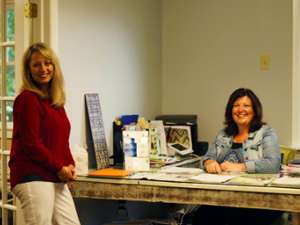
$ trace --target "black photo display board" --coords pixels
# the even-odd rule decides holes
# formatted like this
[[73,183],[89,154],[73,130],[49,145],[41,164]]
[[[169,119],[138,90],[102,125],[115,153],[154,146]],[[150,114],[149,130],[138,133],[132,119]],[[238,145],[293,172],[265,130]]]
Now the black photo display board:
[[[95,161],[95,165],[91,164],[98,169],[105,168],[109,166],[109,158],[106,140],[105,136],[104,125],[102,117],[101,109],[100,105],[99,96],[97,93],[90,93],[85,95],[85,102],[87,111],[88,119],[88,137],[89,141],[91,144],[88,148],[92,148],[92,151],[89,151],[89,160]],[[92,153],[92,158],[91,156]]]

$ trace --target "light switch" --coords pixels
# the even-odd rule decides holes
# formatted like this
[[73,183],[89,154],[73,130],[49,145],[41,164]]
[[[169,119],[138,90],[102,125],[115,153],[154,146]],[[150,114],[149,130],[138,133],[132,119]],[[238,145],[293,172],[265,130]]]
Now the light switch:
[[268,55],[261,55],[260,58],[260,69],[263,70],[269,70],[270,68],[270,56]]

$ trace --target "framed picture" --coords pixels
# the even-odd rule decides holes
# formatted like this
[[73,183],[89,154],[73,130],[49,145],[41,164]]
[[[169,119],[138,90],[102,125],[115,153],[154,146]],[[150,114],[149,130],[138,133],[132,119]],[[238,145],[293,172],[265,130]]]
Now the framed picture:
[[191,130],[190,126],[180,126],[176,125],[172,126],[173,125],[167,125],[169,126],[165,126],[166,141],[168,145],[176,143],[180,144],[184,146],[188,149],[193,149],[191,135]]

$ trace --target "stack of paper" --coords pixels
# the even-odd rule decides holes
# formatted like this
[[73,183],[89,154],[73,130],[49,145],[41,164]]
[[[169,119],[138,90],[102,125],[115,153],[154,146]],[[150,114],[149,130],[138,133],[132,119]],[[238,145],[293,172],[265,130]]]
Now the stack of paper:
[[240,176],[235,174],[234,175],[230,175],[216,174],[202,173],[204,174],[199,174],[201,175],[191,177],[190,179],[194,181],[206,183],[223,183],[235,177]]
[[243,175],[236,177],[232,179],[227,182],[228,184],[245,185],[261,186],[265,186],[271,183],[277,176],[277,174],[243,174]]
[[191,175],[198,175],[204,172],[205,171],[199,168],[180,167],[175,167],[175,166],[173,167],[169,167],[161,169],[161,172],[170,174],[174,174]]
[[283,176],[285,177],[281,177],[273,180],[274,181],[270,184],[273,186],[289,187],[300,188],[300,179],[299,177],[295,177]]
[[198,175],[204,172],[202,169],[196,168],[173,167],[167,167],[169,168],[164,168],[160,170],[145,172],[137,172],[129,177],[131,179],[146,179],[150,180],[169,181],[186,182],[190,181],[190,178],[196,175]]

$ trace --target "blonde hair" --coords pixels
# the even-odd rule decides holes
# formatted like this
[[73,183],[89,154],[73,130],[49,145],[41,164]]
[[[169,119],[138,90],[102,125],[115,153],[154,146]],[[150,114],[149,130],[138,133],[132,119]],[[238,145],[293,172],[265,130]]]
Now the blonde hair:
[[[23,56],[22,71],[22,80],[21,91],[27,90],[31,91],[35,93],[43,99],[50,97],[53,106],[60,107],[64,106],[65,102],[65,98],[64,83],[63,76],[59,62],[58,58],[52,49],[48,47],[45,43],[34,43],[26,50]],[[49,95],[45,94],[36,84],[33,80],[31,74],[29,65],[30,63],[32,54],[36,52],[39,53],[45,57],[50,60],[54,68],[52,81],[51,79],[49,89]]]

